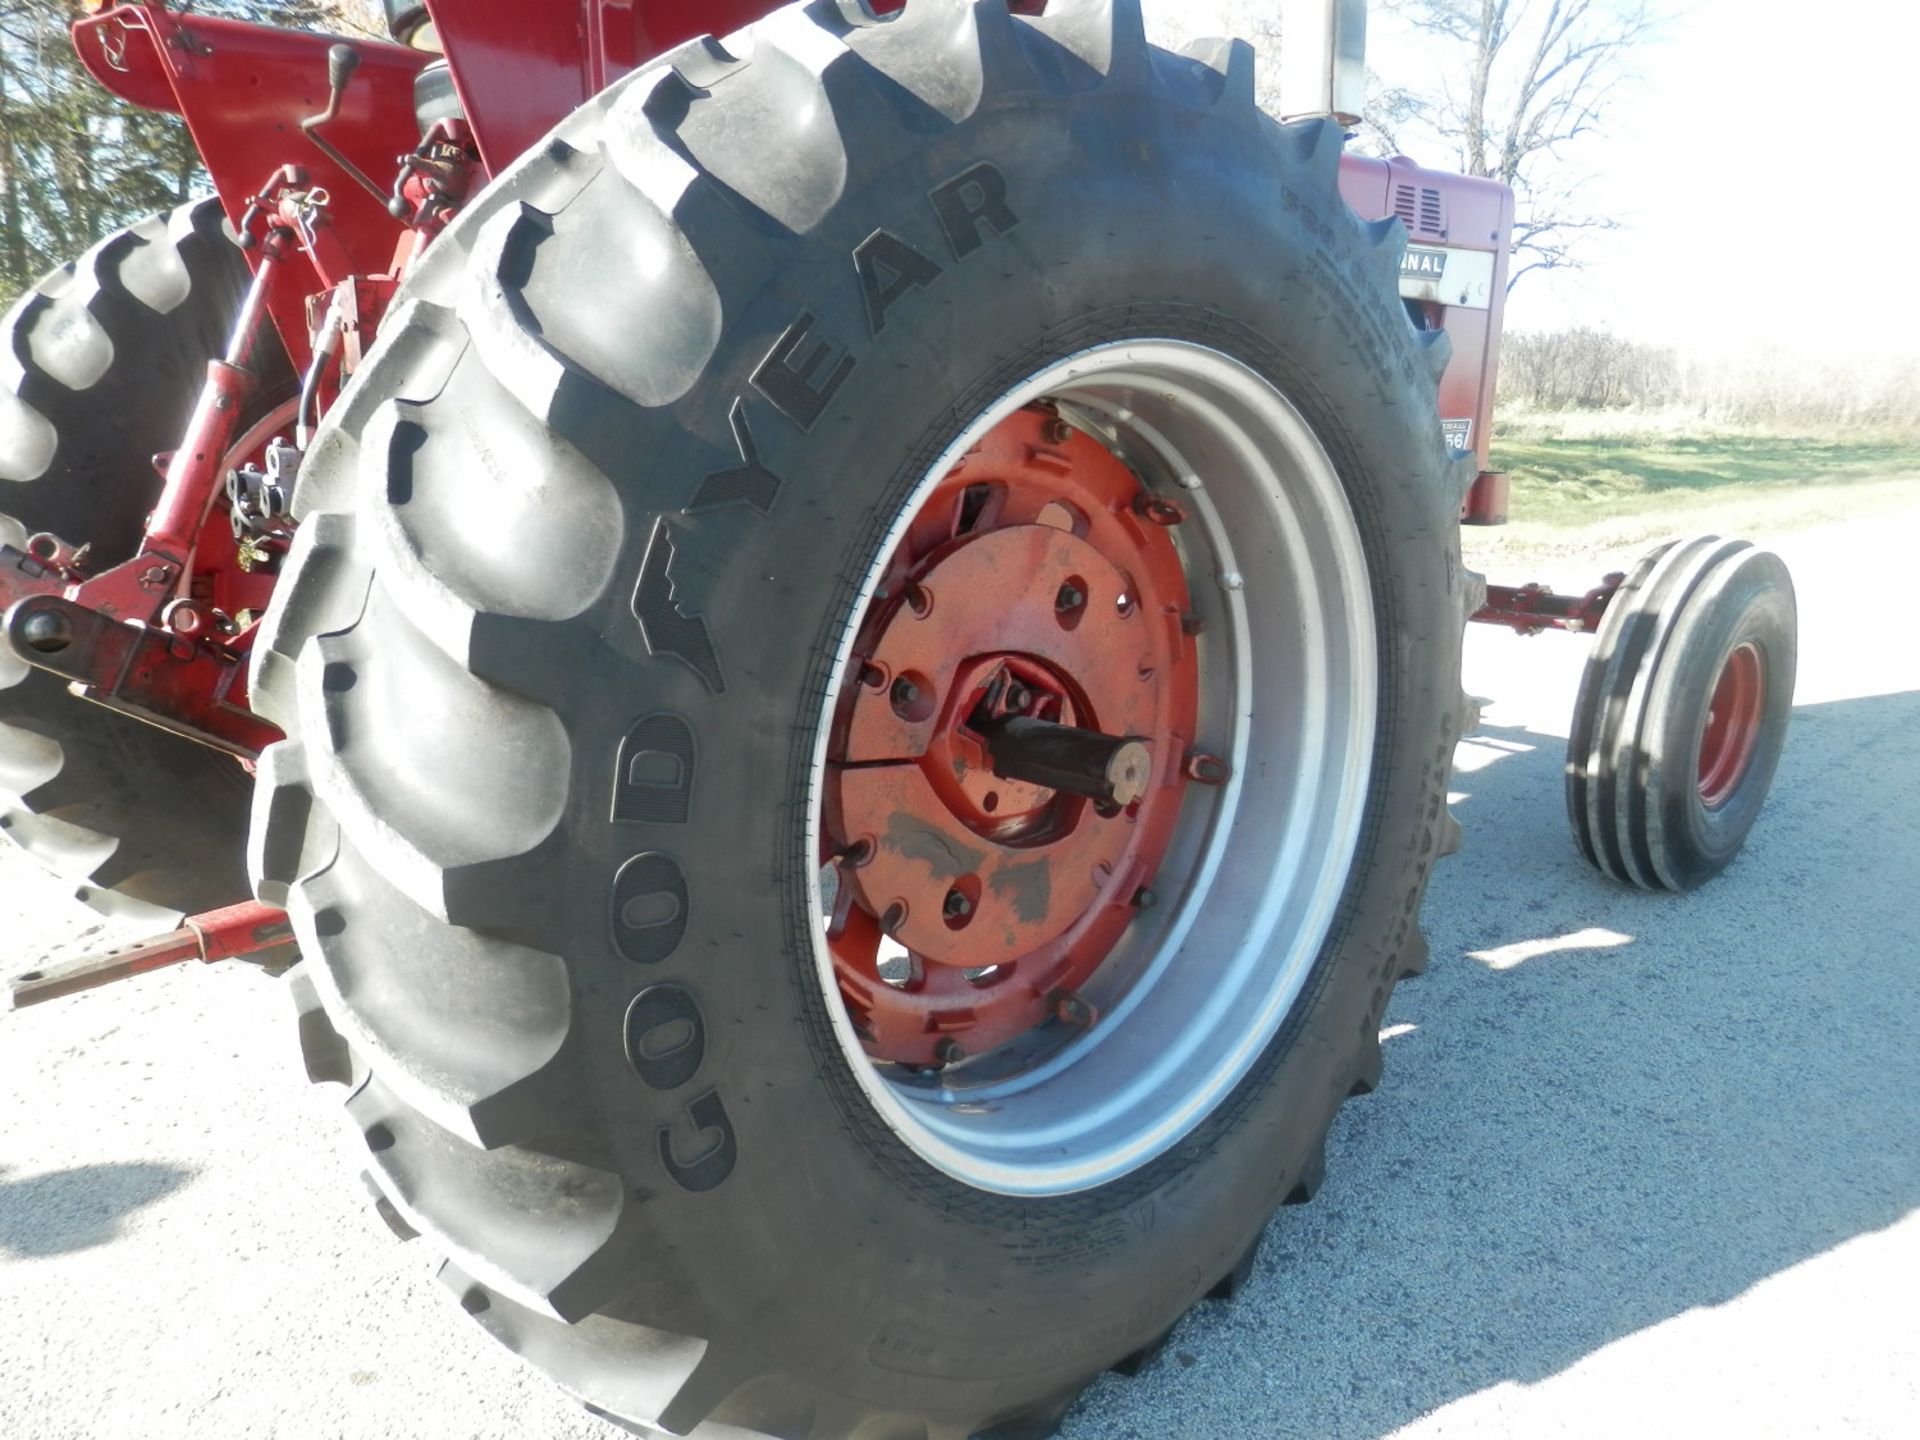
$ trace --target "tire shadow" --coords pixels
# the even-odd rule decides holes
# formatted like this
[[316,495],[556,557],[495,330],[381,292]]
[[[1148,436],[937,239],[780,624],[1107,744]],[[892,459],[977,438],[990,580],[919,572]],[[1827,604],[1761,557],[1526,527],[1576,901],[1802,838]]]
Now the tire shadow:
[[1396,991],[1386,1018],[1386,1078],[1379,1092],[1346,1105],[1328,1142],[1328,1179],[1313,1204],[1277,1215],[1241,1302],[1196,1306],[1142,1384],[1103,1378],[1063,1430],[1071,1440],[1230,1436],[1375,1437],[1496,1383],[1541,1381],[1613,1341],[1697,1307],[1723,1304],[1770,1276],[1920,1207],[1920,963],[1920,920],[1911,903],[1920,866],[1920,692],[1799,707],[1772,795],[1741,857],[1719,878],[1688,896],[1639,894],[1603,881],[1576,853],[1564,818],[1563,738],[1485,726],[1467,745],[1455,784],[1467,843],[1437,874],[1426,910],[1432,968]]
[[91,1164],[15,1180],[0,1166],[0,1259],[33,1259],[86,1250],[112,1242],[121,1235],[123,1221],[134,1212],[165,1197],[193,1177],[190,1170],[163,1163],[135,1162]]

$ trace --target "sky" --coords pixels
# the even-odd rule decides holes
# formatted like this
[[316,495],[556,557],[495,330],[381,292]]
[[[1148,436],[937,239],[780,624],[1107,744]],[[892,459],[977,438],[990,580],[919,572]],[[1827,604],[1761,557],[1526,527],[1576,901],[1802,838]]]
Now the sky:
[[[1523,331],[1586,323],[1634,339],[1718,352],[1773,345],[1814,354],[1920,354],[1920,288],[1903,258],[1920,244],[1920,182],[1912,160],[1920,134],[1920,0],[1653,0],[1665,17],[1659,36],[1636,56],[1637,75],[1613,102],[1602,134],[1581,140],[1567,161],[1583,174],[1583,203],[1618,217],[1622,228],[1586,241],[1583,270],[1527,276],[1509,299],[1507,327]],[[1435,73],[1433,44],[1415,38],[1377,5],[1370,19],[1369,63],[1386,83],[1422,87]],[[1144,0],[1151,27],[1164,34],[1236,33],[1239,17],[1279,8],[1272,0]],[[1449,157],[1414,155],[1424,163],[1444,168]]]

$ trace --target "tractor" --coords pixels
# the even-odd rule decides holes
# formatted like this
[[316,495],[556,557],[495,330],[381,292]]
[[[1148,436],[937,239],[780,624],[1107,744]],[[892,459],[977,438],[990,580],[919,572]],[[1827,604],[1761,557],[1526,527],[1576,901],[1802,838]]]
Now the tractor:
[[0,418],[0,828],[93,904],[158,938],[15,975],[16,1007],[183,961],[240,958],[288,975],[307,1075],[341,1087],[380,1216],[435,1247],[460,1308],[601,1415],[640,1434],[938,1440],[1047,1435],[1093,1377],[1137,1368],[1193,1305],[1235,1295],[1275,1207],[1312,1198],[1336,1109],[1380,1080],[1382,1015],[1396,982],[1426,966],[1422,894],[1460,833],[1446,806],[1453,750],[1476,718],[1459,676],[1465,623],[1593,631],[1565,772],[1571,824],[1587,858],[1621,884],[1683,891],[1726,866],[1756,819],[1783,742],[1795,668],[1793,586],[1771,554],[1713,536],[1670,544],[1578,595],[1486,583],[1461,565],[1460,524],[1503,520],[1507,493],[1487,454],[1514,201],[1501,184],[1343,152],[1362,77],[1364,3],[1329,0],[1289,8],[1280,115],[1259,107],[1247,43],[1149,44],[1138,0],[386,0],[392,41],[343,40],[176,11],[155,0],[94,9],[72,31],[90,73],[132,104],[183,116],[218,194],[131,227],[39,282],[9,314]]

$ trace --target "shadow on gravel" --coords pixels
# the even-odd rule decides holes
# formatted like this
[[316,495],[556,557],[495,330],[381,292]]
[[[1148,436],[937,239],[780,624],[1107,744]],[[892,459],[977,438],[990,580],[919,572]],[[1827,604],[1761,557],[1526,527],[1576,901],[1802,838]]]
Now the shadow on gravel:
[[93,1164],[14,1180],[0,1166],[0,1256],[8,1258],[39,1258],[84,1250],[110,1242],[119,1236],[124,1217],[166,1196],[191,1178],[192,1171],[166,1164],[140,1162]]
[[1913,906],[1920,859],[1920,693],[1802,707],[1772,797],[1740,860],[1703,890],[1678,898],[1623,891],[1588,870],[1568,836],[1561,785],[1563,739],[1488,726],[1463,750],[1465,849],[1437,874],[1426,917],[1434,960],[1427,975],[1397,990],[1387,1017],[1387,1074],[1380,1093],[1346,1106],[1329,1142],[1328,1180],[1313,1205],[1282,1212],[1268,1230],[1254,1285],[1236,1306],[1199,1305],[1140,1384],[1105,1378],[1065,1427],[1072,1440],[1298,1436],[1334,1440],[1380,1436],[1458,1398],[1504,1382],[1538,1382],[1615,1340],[1696,1307],[1720,1305],[1774,1274],[1920,1207],[1920,914]]

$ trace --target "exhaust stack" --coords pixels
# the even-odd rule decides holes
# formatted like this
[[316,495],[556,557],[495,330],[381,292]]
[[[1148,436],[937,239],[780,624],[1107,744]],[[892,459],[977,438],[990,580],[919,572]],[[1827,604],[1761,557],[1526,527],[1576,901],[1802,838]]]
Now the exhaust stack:
[[1279,57],[1280,118],[1285,122],[1328,116],[1344,126],[1356,125],[1361,116],[1366,84],[1365,43],[1367,0],[1282,0]]

